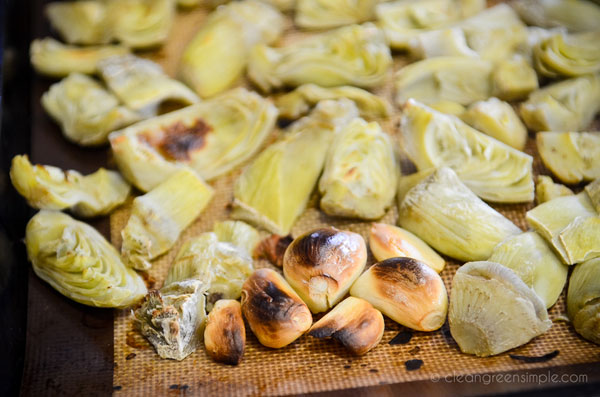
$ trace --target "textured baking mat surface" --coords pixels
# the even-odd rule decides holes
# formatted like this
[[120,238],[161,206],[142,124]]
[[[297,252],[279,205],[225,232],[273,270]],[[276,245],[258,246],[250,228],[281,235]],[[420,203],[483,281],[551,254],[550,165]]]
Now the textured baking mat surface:
[[[236,367],[213,362],[201,348],[181,362],[161,359],[141,335],[133,327],[131,310],[116,311],[114,326],[114,390],[119,395],[165,395],[171,392],[208,395],[276,395],[338,390],[367,386],[441,378],[461,375],[521,370],[600,361],[600,352],[597,346],[580,338],[568,323],[561,320],[566,316],[564,292],[549,314],[554,326],[549,331],[524,346],[494,357],[479,358],[461,353],[451,336],[447,323],[440,330],[429,333],[411,331],[386,318],[386,329],[381,343],[363,357],[354,357],[335,341],[303,336],[286,348],[272,349],[261,346],[247,326],[247,345],[243,361]],[[233,184],[241,170],[237,170],[210,183],[216,190],[215,197],[197,220],[183,233],[178,242],[169,252],[156,260],[148,274],[149,283],[158,289],[162,284],[171,262],[182,243],[192,237],[212,229],[214,222],[229,219],[228,205],[233,197]],[[143,54],[162,64],[169,74],[174,75],[180,53],[206,15],[202,10],[179,14],[168,44],[156,53]],[[317,210],[318,197],[314,194],[308,208],[296,223],[292,231],[293,237],[317,227],[330,225],[359,233],[368,241],[369,223],[330,217]],[[111,215],[111,240],[119,249],[121,243],[120,232],[126,223],[130,213],[130,205],[125,205]],[[526,231],[525,213],[533,204],[493,206]],[[559,354],[546,362],[526,363],[511,358],[510,354],[528,356],[542,356],[555,351]],[[459,266],[458,262],[449,261],[441,274],[449,293],[452,278]],[[536,153],[534,141],[530,138],[526,151],[535,156],[534,172],[547,174]],[[398,218],[395,204],[379,222],[395,224]],[[381,123],[385,130],[394,137],[398,118],[396,114],[392,119]],[[390,80],[378,93],[392,100],[391,73]],[[404,344],[388,343],[402,331]],[[255,268],[272,266],[263,260],[255,262]],[[285,40],[294,40],[297,34],[289,30]],[[402,61],[397,61],[394,70],[401,66]],[[368,265],[374,262],[370,255]]]

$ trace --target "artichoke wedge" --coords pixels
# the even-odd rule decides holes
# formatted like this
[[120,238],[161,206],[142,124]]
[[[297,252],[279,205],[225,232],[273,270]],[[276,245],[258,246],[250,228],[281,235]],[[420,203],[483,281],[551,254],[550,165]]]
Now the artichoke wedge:
[[298,0],[261,0],[262,2],[267,3],[273,6],[279,10],[282,11],[289,11],[295,8],[297,1]]
[[569,79],[558,82],[531,93],[527,101],[521,104],[520,109],[521,116],[529,129],[536,131],[580,131],[588,126],[600,109],[600,74]]
[[523,20],[530,25],[538,26],[546,28],[558,27],[560,26],[565,27],[570,31],[578,32],[598,30],[598,21],[600,21],[600,6],[586,0],[514,0],[510,4],[518,13]]
[[296,119],[308,113],[310,109],[320,101],[325,100],[335,100],[343,98],[347,98],[353,101],[358,108],[360,116],[369,120],[380,119],[389,117],[392,112],[392,108],[388,101],[381,97],[362,89],[350,86],[344,86],[329,88],[320,87],[314,84],[305,84],[286,94],[281,95],[275,98],[275,104],[279,110],[279,117],[287,119]]
[[258,45],[251,51],[248,69],[249,78],[261,89],[266,92],[285,86],[298,86],[303,84],[312,83],[325,87],[331,87],[343,85],[350,85],[366,88],[382,85],[392,62],[390,51],[382,31],[370,23],[361,25],[351,25],[305,39],[281,48],[275,48],[264,45]]
[[539,205],[526,213],[526,219],[530,226],[546,239],[559,255],[564,263],[570,265],[600,256],[600,218],[586,192],[571,196],[559,197]]
[[575,184],[585,181],[591,181],[600,177],[600,134],[596,132],[539,132],[536,136],[537,147],[544,164],[559,179],[564,183]]
[[321,209],[329,215],[364,219],[377,219],[383,216],[391,204],[396,193],[397,180],[399,171],[395,158],[391,139],[376,122],[368,123],[362,119],[357,118],[344,127],[336,136],[329,151],[322,176],[319,182],[319,190],[322,195],[320,203]]
[[28,257],[32,264],[35,273],[59,292],[70,299],[86,305],[100,307],[127,307],[141,300],[147,292],[143,279],[133,270],[124,266],[116,250],[96,229],[61,212],[41,210],[27,223],[25,240]]
[[61,81],[50,86],[49,90],[41,98],[42,105],[48,114],[60,124],[63,133],[68,140],[83,146],[91,146],[105,144],[110,132],[138,121],[141,117],[137,113],[125,106],[120,106],[117,98],[106,90],[95,80],[83,74],[73,73]]
[[258,231],[251,226],[243,222],[228,220],[229,221],[218,222],[214,225],[213,230],[219,241],[228,242],[244,250],[249,255],[253,254],[260,241],[260,237]]
[[576,331],[585,338],[599,345],[600,343],[600,258],[589,260],[577,265],[573,271],[570,279],[567,297],[567,304],[568,314]]
[[509,237],[494,248],[492,254],[488,260],[506,266],[514,271],[528,287],[532,288],[545,304],[546,308],[553,306],[560,295],[567,281],[568,269],[554,253],[546,241],[535,232],[532,231]]
[[512,101],[525,99],[530,93],[538,89],[539,85],[537,75],[535,71],[525,59],[514,59],[502,60],[496,63],[492,76],[492,81],[493,87],[492,91],[495,96],[503,100]]
[[307,29],[324,29],[365,22],[374,19],[374,8],[381,0],[297,0],[295,15],[295,22],[297,26]]
[[270,232],[284,236],[288,234],[295,221],[305,209],[311,193],[316,185],[324,165],[329,146],[335,134],[358,115],[356,107],[350,100],[342,99],[338,101],[323,101],[307,116],[294,123],[282,139],[265,149],[241,175],[234,185],[233,218],[247,221],[262,227]]
[[511,105],[493,97],[485,101],[477,102],[469,106],[466,112],[461,114],[460,118],[472,127],[518,150],[523,151],[527,138],[527,130],[516,113]]
[[131,187],[118,173],[101,168],[93,174],[85,176],[74,170],[64,171],[54,166],[32,165],[27,156],[18,155],[13,158],[10,173],[11,180],[15,188],[27,201],[29,205],[37,209],[58,210],[69,209],[78,216],[89,217],[108,214],[116,207],[124,202],[129,195]]
[[434,172],[408,191],[399,204],[399,222],[400,226],[415,234],[436,250],[444,254],[463,261],[487,259],[496,245],[511,235],[521,234],[521,230],[501,214],[486,204],[464,185],[453,170],[446,167],[442,167]]
[[396,103],[401,105],[411,98],[426,104],[431,104],[442,101],[450,101],[465,105],[489,98],[492,92],[492,78],[493,64],[489,61],[477,58],[461,57],[435,57],[416,62],[401,68],[395,76]]
[[470,127],[458,118],[440,113],[411,99],[404,106],[401,126],[404,148],[419,170],[448,166],[455,170],[459,177],[473,192],[486,201],[510,203],[534,201],[534,186],[532,172],[532,157],[486,135]]
[[558,197],[574,195],[574,192],[570,189],[562,184],[554,183],[551,177],[543,175],[539,175],[536,184],[536,200],[539,205],[546,202]]
[[188,84],[202,97],[211,97],[227,89],[237,82],[243,74],[247,64],[250,50],[254,45],[261,43],[269,44],[276,40],[282,32],[284,27],[284,17],[274,8],[262,2],[254,0],[235,1],[219,8],[210,15],[199,31],[186,48],[180,62],[179,73],[182,79]]
[[483,357],[498,354],[522,345],[551,328],[552,323],[549,319],[544,303],[519,277],[514,271],[500,264],[492,262],[471,262],[462,266],[455,274],[450,295],[449,320],[451,334],[458,344],[462,352]]
[[158,107],[162,102],[167,100],[179,102],[186,105],[197,103],[199,99],[194,92],[182,83],[167,76],[159,65],[151,61],[130,54],[121,56],[116,56],[101,60],[98,64],[99,71],[108,86],[116,95],[119,99],[129,107],[146,115],[151,116],[155,115]]
[[90,45],[97,44],[106,44],[110,42],[112,38],[110,28],[110,21],[107,14],[107,4],[103,1],[83,0],[81,1],[68,1],[52,2],[47,5],[45,11],[51,25],[67,43],[74,44]]
[[52,77],[65,77],[71,73],[94,74],[98,72],[97,63],[101,60],[109,57],[129,54],[129,48],[119,45],[109,45],[85,47],[66,45],[50,37],[33,40],[30,47],[30,54],[31,62],[37,72]]
[[173,175],[150,192],[136,198],[133,203],[132,213],[125,227],[121,233],[123,240],[121,251],[126,264],[137,269],[146,270],[151,267],[150,261],[169,250],[175,243],[182,231],[194,221],[212,198],[213,194],[212,188],[204,183],[194,172],[188,169],[183,169]]
[[206,180],[211,180],[230,171],[248,159],[258,151],[274,126],[278,111],[271,103],[258,95],[239,87],[214,98],[180,110],[147,120],[110,135],[110,141],[116,161],[123,175],[138,188],[147,192],[186,164]]
[[600,178],[588,184],[585,188],[585,190],[597,212],[600,213]]
[[573,77],[600,72],[600,31],[568,35],[564,34],[556,34],[540,42],[533,48],[534,64],[538,72],[543,75],[551,78],[555,78],[563,76],[569,77]]

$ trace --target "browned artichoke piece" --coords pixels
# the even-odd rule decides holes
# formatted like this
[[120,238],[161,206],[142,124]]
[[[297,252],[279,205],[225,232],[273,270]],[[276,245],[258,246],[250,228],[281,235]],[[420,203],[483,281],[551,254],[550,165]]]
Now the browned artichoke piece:
[[280,274],[273,270],[264,268],[255,271],[245,282],[242,289],[241,305],[243,314],[253,332],[262,345],[273,348],[281,348],[293,342],[308,330],[312,324],[312,316],[307,306],[294,291]]
[[286,279],[308,306],[313,313],[326,311],[340,301],[363,270],[366,264],[367,256],[366,244],[361,236],[352,232],[338,230],[334,228],[324,228],[311,231],[295,239],[285,252],[283,263],[283,270]]
[[213,360],[233,365],[237,365],[241,360],[244,354],[246,341],[246,334],[244,322],[242,317],[241,306],[237,300],[224,299],[216,302],[212,310],[208,316],[206,327],[204,333],[204,342],[207,353]]
[[600,345],[600,258],[595,258],[577,265],[572,273],[569,284],[567,299],[567,303],[568,313],[575,329],[582,337]]
[[383,335],[384,329],[384,322],[383,315],[368,302],[362,299],[353,297],[348,297],[337,305],[328,313],[313,325],[307,334],[317,338],[324,338],[331,337],[339,342],[354,355],[363,355],[375,347],[380,341]]
[[366,300],[388,317],[397,322],[412,329],[423,331],[432,331],[441,327],[445,321],[448,305],[447,292],[441,277],[432,269],[424,263],[412,258],[401,257],[388,259],[373,265],[355,282],[350,291],[350,295]]

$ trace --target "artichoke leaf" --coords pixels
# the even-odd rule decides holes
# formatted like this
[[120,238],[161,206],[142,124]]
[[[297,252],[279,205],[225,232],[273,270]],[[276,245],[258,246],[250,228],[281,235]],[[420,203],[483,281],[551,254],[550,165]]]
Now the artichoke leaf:
[[142,299],[147,292],[143,279],[134,271],[123,264],[116,249],[94,228],[63,213],[55,211],[41,210],[27,223],[25,240],[28,257],[32,264],[35,273],[59,292],[70,299],[86,305],[100,307],[127,307]]
[[295,11],[295,22],[299,27],[307,29],[324,29],[337,27],[350,24],[366,22],[373,19],[375,7],[381,0],[297,0]]
[[567,306],[568,314],[576,331],[585,338],[599,345],[600,343],[600,258],[595,258],[584,262],[575,266],[570,278],[567,296]]
[[600,6],[586,0],[515,0],[511,2],[511,6],[517,11],[519,15],[527,24],[547,28],[560,27],[564,27],[571,31],[576,32],[593,31],[598,30],[598,21],[600,21]]
[[574,195],[574,192],[570,189],[562,184],[554,183],[551,177],[543,175],[539,175],[536,185],[536,200],[539,205],[546,202],[558,197]]
[[534,64],[538,72],[543,75],[551,78],[555,78],[563,76],[572,77],[596,73],[600,72],[600,31],[568,35],[566,34],[556,34],[538,43],[533,49],[533,54]]
[[106,3],[102,1],[86,0],[81,1],[57,2],[47,3],[45,11],[51,25],[67,43],[72,44],[92,45],[97,44],[106,44],[110,42],[112,38]]

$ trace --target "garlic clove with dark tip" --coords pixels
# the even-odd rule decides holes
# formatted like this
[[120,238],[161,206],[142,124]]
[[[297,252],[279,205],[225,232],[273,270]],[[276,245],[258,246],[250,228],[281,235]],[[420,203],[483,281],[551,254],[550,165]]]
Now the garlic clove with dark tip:
[[240,362],[244,354],[246,342],[246,333],[240,304],[237,300],[227,299],[223,299],[216,302],[212,310],[208,316],[206,327],[204,331],[204,341],[206,352],[213,360],[227,364],[236,365]]

